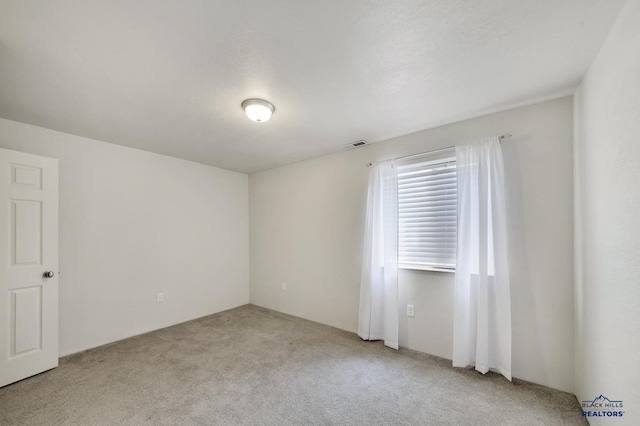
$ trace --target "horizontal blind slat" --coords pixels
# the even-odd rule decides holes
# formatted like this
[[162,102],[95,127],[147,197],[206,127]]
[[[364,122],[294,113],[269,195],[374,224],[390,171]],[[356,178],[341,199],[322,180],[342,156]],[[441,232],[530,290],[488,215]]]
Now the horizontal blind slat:
[[448,158],[441,160],[426,155],[408,162],[398,162],[399,242],[399,263],[418,265],[436,268],[455,268],[457,225],[457,183],[454,156],[449,154]]

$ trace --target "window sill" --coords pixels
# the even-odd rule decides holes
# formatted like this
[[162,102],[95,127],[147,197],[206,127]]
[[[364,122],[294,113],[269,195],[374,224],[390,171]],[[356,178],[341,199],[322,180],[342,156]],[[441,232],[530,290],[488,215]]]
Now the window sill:
[[399,269],[414,270],[427,271],[434,272],[455,273],[455,268],[441,268],[416,264],[399,264],[398,267]]

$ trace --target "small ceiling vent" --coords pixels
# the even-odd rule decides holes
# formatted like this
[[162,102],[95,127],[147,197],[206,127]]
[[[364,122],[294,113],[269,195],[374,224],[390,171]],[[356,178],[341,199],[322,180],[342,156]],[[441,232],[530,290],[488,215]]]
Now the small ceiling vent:
[[368,142],[364,140],[360,140],[353,142],[343,145],[343,149],[348,150],[361,147],[369,144],[368,143]]

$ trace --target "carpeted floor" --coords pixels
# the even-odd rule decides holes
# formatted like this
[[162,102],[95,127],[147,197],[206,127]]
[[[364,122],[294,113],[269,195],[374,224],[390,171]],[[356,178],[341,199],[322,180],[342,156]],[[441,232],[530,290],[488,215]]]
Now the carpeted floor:
[[410,350],[395,351],[384,347],[380,342],[363,342],[355,334],[250,305],[241,307],[62,358],[58,368],[0,389],[0,425],[381,425],[569,425],[586,424],[576,398],[570,394],[515,380],[513,384],[496,374],[481,375],[472,370],[452,369],[449,361]]

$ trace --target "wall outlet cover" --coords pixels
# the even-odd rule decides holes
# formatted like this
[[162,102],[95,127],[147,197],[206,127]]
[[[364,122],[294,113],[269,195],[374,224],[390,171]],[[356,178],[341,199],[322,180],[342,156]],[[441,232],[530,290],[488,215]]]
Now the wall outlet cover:
[[407,305],[407,316],[414,317],[415,315],[415,306],[413,305]]

